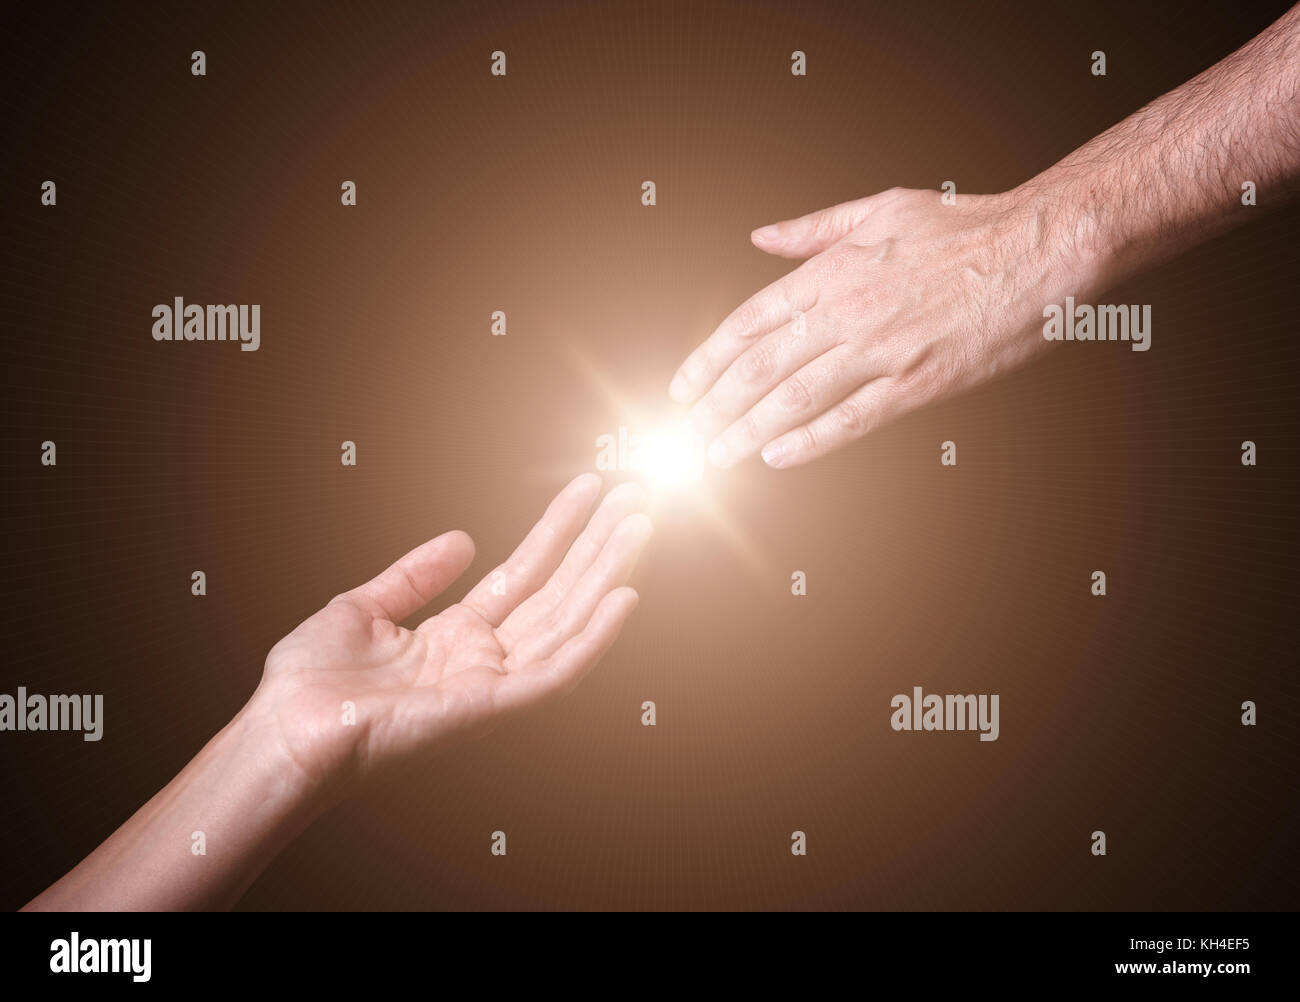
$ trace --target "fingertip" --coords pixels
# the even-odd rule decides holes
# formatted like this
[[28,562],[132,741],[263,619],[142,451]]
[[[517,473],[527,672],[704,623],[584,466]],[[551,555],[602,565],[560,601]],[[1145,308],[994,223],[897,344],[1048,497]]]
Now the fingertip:
[[445,536],[456,540],[461,545],[472,551],[475,549],[475,543],[467,531],[456,529],[446,533]]
[[766,465],[775,469],[779,469],[789,465],[793,458],[790,450],[785,443],[778,440],[767,444],[762,450],[761,455]]
[[690,385],[683,373],[680,371],[674,375],[669,387],[669,396],[675,402],[684,404],[691,402],[691,396]]
[[598,490],[603,486],[603,481],[599,474],[592,472],[586,472],[579,475],[572,480],[566,488],[578,491],[588,491],[593,489]]
[[769,224],[752,231],[750,235],[751,241],[757,245],[762,244],[770,244],[776,241],[780,234],[779,224]]
[[449,531],[436,538],[434,542],[439,543],[441,549],[456,552],[462,555],[464,565],[468,566],[472,561],[476,553],[476,547],[472,538],[467,532],[458,529]]

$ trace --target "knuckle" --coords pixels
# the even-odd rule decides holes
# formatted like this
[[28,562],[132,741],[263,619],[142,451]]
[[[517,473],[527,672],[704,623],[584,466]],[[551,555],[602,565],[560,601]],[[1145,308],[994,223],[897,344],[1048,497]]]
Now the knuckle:
[[898,379],[898,389],[918,405],[929,401],[938,394],[942,381],[939,368],[934,365],[922,363],[915,365]]
[[799,305],[796,301],[796,288],[788,276],[769,287],[763,303],[763,318],[775,320],[777,326],[793,315]]
[[400,579],[407,590],[416,598],[422,598],[422,593],[420,588],[408,569],[404,566],[399,566],[397,569]]
[[775,361],[774,354],[769,346],[759,345],[746,352],[742,357],[740,363],[740,376],[746,383],[762,383],[770,381],[775,371]]
[[732,326],[737,336],[746,337],[757,323],[757,309],[752,300],[748,300],[738,307],[732,316]]
[[826,364],[820,381],[827,386],[836,386],[842,384],[851,376],[861,376],[860,367],[852,353],[846,351],[830,353],[826,358]]
[[797,375],[793,375],[782,383],[778,393],[778,401],[785,410],[795,412],[800,412],[808,408],[811,402],[811,395],[804,379]]
[[838,230],[837,220],[833,213],[825,210],[816,214],[812,219],[810,229],[814,237],[820,240],[824,240],[837,234]]
[[865,403],[860,400],[849,399],[843,402],[836,408],[835,415],[836,422],[842,431],[850,435],[858,435],[864,433],[869,429],[870,423],[869,411]]
[[812,456],[816,454],[820,444],[820,436],[811,423],[802,427],[798,433],[798,443],[794,451],[796,455]]
[[760,294],[741,304],[732,315],[732,329],[735,336],[741,339],[747,339],[752,338],[763,332],[763,326],[766,309]]

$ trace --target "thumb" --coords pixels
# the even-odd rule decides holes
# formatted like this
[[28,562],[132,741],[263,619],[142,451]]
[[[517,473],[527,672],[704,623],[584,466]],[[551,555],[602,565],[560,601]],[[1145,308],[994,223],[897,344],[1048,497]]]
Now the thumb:
[[824,250],[840,240],[865,220],[874,209],[876,196],[870,196],[819,210],[801,217],[776,223],[754,230],[751,234],[751,240],[759,249],[767,253],[789,258],[808,258]]
[[439,536],[415,548],[370,581],[336,597],[333,601],[349,601],[375,618],[398,623],[422,608],[460,576],[473,560],[476,547],[465,532],[453,531]]

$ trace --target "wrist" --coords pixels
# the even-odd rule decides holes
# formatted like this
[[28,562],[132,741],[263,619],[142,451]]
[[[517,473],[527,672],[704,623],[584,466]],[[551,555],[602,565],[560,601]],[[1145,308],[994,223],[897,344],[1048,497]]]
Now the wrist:
[[1130,250],[1113,215],[1113,208],[1100,196],[1105,187],[1100,178],[1073,168],[1065,169],[1058,165],[1022,184],[1011,193],[1028,217],[1033,240],[1038,248],[1044,284],[1054,294],[1087,294],[1109,284],[1125,268],[1124,259]]
[[171,782],[145,804],[85,860],[26,906],[31,910],[135,910],[158,911],[226,908],[233,905],[277,852],[305,828],[318,813],[320,802],[277,747],[278,741],[265,716],[250,703],[213,737]]
[[327,777],[306,767],[293,752],[285,738],[277,716],[268,705],[259,688],[225,728],[215,736],[208,746],[227,763],[229,768],[255,790],[271,815],[289,818],[311,818],[329,806],[332,784]]

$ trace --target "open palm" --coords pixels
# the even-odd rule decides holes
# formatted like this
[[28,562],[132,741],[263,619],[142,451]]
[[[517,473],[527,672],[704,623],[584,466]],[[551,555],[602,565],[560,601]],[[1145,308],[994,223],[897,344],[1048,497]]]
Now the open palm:
[[651,532],[640,487],[627,483],[611,491],[588,521],[602,484],[597,475],[583,475],[563,489],[511,557],[475,586],[462,600],[410,629],[399,626],[458,578],[474,558],[474,544],[465,532],[448,532],[416,548],[369,582],[337,597],[279,642],[269,653],[256,701],[277,727],[287,750],[311,783],[344,786],[363,775],[447,743],[485,733],[509,715],[571,690],[610,646],[637,602],[636,591],[623,585]]

